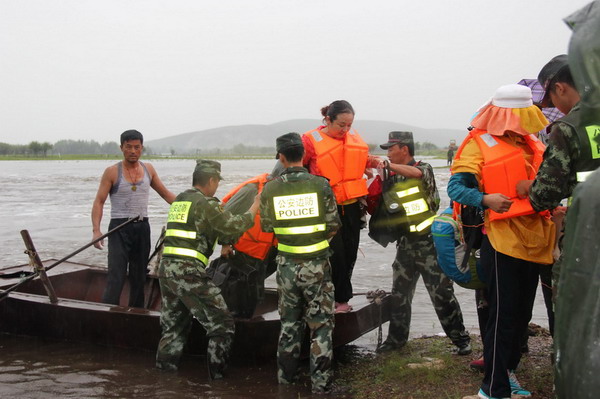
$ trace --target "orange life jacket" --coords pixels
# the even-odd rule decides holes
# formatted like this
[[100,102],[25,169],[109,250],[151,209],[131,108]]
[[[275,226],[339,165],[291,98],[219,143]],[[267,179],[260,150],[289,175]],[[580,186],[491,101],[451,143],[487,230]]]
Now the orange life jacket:
[[[506,213],[498,213],[488,209],[490,221],[535,213],[528,198],[519,199],[516,192],[516,185],[519,180],[533,180],[536,175],[542,161],[545,145],[532,134],[523,136],[526,142],[533,153],[533,158],[529,175],[527,171],[525,158],[522,150],[496,138],[482,129],[474,129],[469,133],[470,138],[475,140],[484,158],[484,163],[481,174],[481,183],[485,192],[490,194],[495,193],[500,193],[509,197],[514,202]],[[457,152],[457,158],[460,157],[463,147],[471,140],[467,138],[463,142]]]
[[[271,248],[277,243],[274,234],[262,231],[260,223],[260,213],[257,212],[254,219],[254,225],[241,236],[237,243],[233,244],[236,250],[258,259],[264,260]],[[222,203],[226,203],[243,187],[248,184],[258,184],[258,193],[261,194],[269,173],[265,173],[252,178],[242,183],[229,192],[222,200]]]
[[319,169],[321,174],[328,179],[336,198],[337,203],[340,204],[352,199],[367,195],[368,193],[366,181],[363,176],[368,156],[368,147],[356,131],[352,130],[345,135],[343,140],[339,139],[334,139],[316,129],[305,133],[305,134],[313,144],[316,156],[316,164]]

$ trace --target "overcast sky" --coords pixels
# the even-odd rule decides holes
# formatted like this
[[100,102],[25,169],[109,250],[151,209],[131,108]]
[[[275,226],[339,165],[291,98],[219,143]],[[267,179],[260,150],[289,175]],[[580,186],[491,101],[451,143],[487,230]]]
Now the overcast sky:
[[566,52],[571,32],[561,20],[590,1],[586,0],[469,0],[465,1],[429,0],[414,1],[394,0],[289,0],[0,0],[0,142],[23,145],[33,140],[54,142],[63,138],[116,142],[121,131],[138,128],[148,140],[215,127],[246,124],[269,124],[295,118],[320,118],[320,107],[340,98],[352,102],[358,119],[396,121],[426,128],[465,128],[473,112],[502,85],[536,77],[541,67],[553,56]]

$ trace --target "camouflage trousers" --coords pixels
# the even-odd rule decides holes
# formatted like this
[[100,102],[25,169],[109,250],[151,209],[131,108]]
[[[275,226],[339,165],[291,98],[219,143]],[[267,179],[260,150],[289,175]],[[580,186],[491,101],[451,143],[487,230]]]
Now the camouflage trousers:
[[167,257],[162,259],[159,268],[159,272],[162,301],[162,308],[160,320],[162,331],[162,336],[158,346],[156,358],[156,364],[158,368],[170,370],[176,369],[192,325],[193,317],[197,319],[206,331],[208,342],[207,355],[210,373],[213,378],[221,375],[226,366],[230,352],[234,333],[234,321],[218,288],[206,274],[200,263],[193,259],[183,259]]
[[279,311],[281,322],[281,330],[279,340],[277,360],[278,366],[278,380],[280,384],[290,384],[296,380],[301,350],[301,345],[307,324],[310,331],[310,365],[312,389],[315,393],[329,388],[332,378],[332,333],[334,325],[334,289],[331,277],[331,266],[326,258],[306,260],[302,259],[287,259],[281,255],[277,257],[278,268],[276,276],[279,296]]
[[460,306],[454,294],[452,281],[442,272],[437,263],[437,255],[431,237],[426,235],[422,240],[410,241],[404,239],[399,242],[395,260],[392,266],[393,270],[392,309],[387,341],[398,346],[403,346],[407,341],[409,336],[411,317],[411,306],[419,276],[421,276],[428,292],[436,313],[444,331],[455,345],[459,346],[470,342],[470,338],[465,330]]

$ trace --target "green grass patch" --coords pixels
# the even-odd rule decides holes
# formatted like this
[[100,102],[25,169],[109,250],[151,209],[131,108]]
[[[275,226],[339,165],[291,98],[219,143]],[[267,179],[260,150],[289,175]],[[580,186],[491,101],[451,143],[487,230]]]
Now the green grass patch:
[[[411,340],[405,347],[397,351],[383,354],[363,353],[354,357],[349,361],[338,367],[336,378],[338,384],[350,387],[352,393],[348,397],[360,399],[383,398],[429,399],[434,398],[460,399],[464,396],[477,394],[484,374],[470,368],[469,363],[480,356],[482,351],[481,339],[477,336],[472,336],[473,355],[459,356],[454,353],[454,346],[447,337],[430,337]],[[535,398],[553,398],[553,371],[549,355],[552,349],[552,340],[549,336],[530,337],[529,346],[530,352],[523,356],[519,370],[517,374],[522,385],[533,393]]]

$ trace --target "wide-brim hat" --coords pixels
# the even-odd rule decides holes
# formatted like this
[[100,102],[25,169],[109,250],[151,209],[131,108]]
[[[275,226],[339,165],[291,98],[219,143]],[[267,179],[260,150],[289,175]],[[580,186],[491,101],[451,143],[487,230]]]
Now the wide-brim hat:
[[471,122],[472,127],[484,130],[493,135],[502,136],[507,131],[511,131],[521,135],[526,135],[538,132],[542,130],[548,125],[548,121],[539,108],[533,104],[532,97],[532,93],[529,87],[517,84],[512,84],[498,88],[492,99],[479,110],[477,114]]

